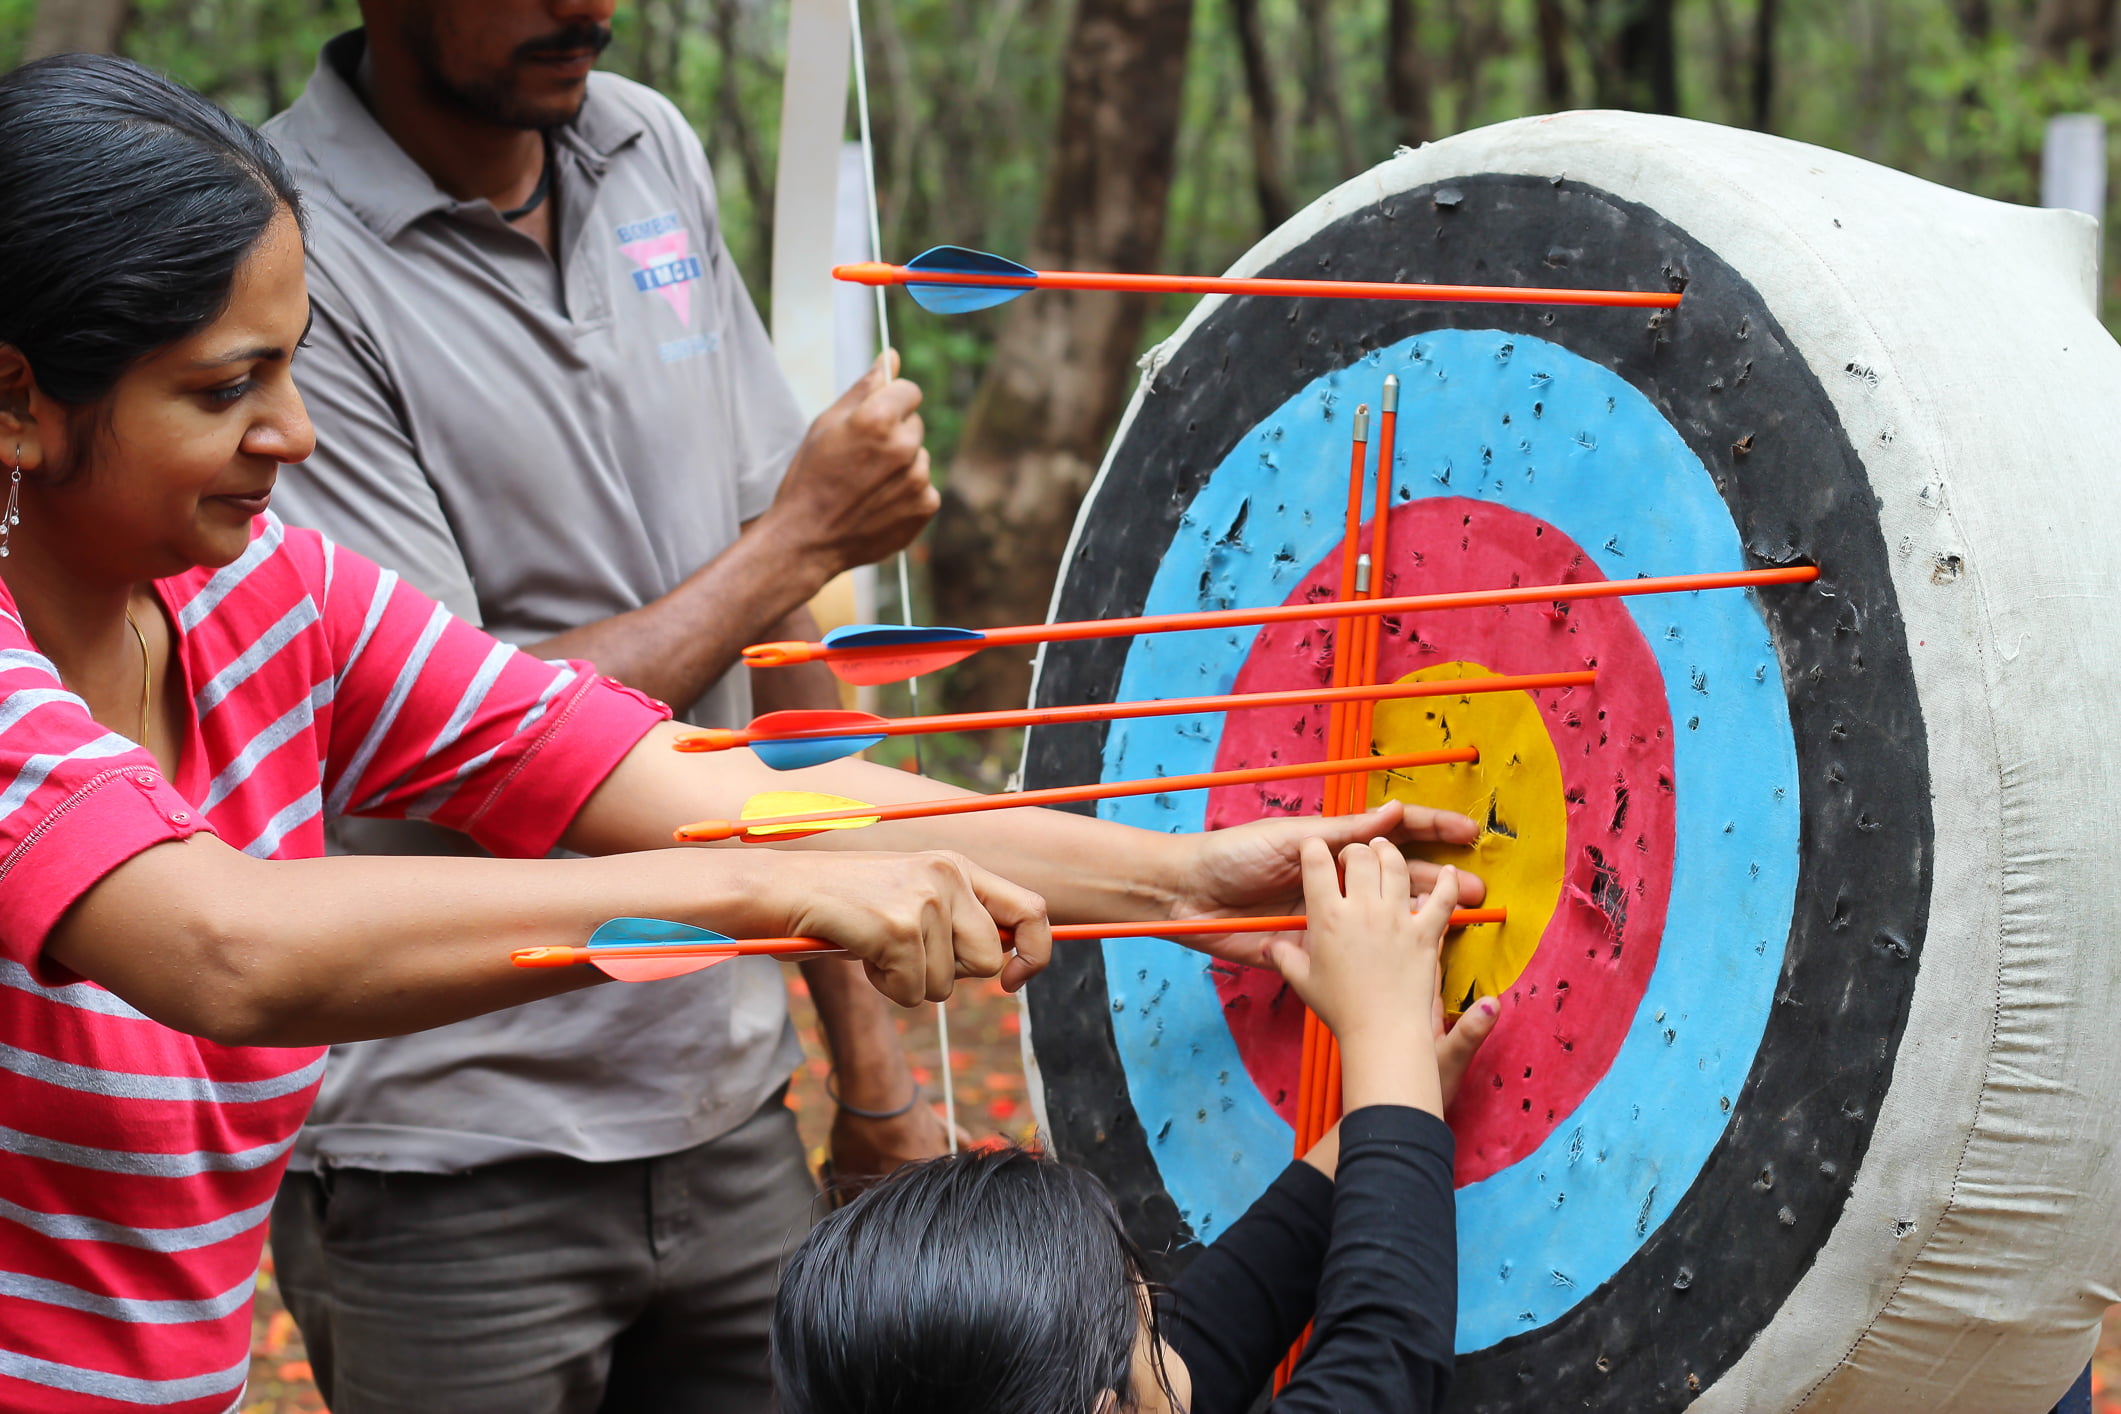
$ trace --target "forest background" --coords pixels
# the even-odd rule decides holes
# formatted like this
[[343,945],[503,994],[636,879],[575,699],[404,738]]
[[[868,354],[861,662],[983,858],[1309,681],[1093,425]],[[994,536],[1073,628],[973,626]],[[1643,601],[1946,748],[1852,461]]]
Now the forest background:
[[[2001,201],[2036,201],[2044,126],[2056,113],[2093,112],[2121,129],[2117,0],[866,0],[865,8],[884,256],[896,261],[943,242],[1002,252],[1044,267],[1218,272],[1295,209],[1397,149],[1521,115],[1590,106],[1652,110],[1764,130],[1840,150]],[[1042,619],[1069,525],[1131,390],[1136,355],[1179,322],[1192,300],[1048,295],[980,315],[945,319],[907,310],[892,326],[908,372],[926,388],[929,443],[947,502],[916,559],[932,571],[919,598],[930,621],[980,626]],[[625,0],[604,66],[660,88],[698,128],[720,182],[726,240],[762,309],[766,308],[787,0]],[[358,22],[355,0],[0,0],[0,69],[41,48],[112,47],[180,78],[255,122],[298,95],[325,38]],[[1022,705],[1029,661],[994,651],[952,673],[939,694],[955,710]],[[1003,768],[1011,742],[972,743],[963,765],[979,777]],[[2121,321],[2121,252],[2108,229],[2108,324]]]
[[[1813,142],[2002,201],[2036,201],[2045,122],[2057,113],[2094,113],[2121,130],[2117,0],[864,0],[884,254],[895,261],[944,242],[992,250],[1048,267],[1218,272],[1297,208],[1399,148],[1522,115],[1593,105],[1673,113]],[[1181,321],[1192,300],[1053,295],[947,321],[900,306],[891,326],[909,374],[919,380],[945,511],[915,555],[927,572],[920,607],[928,621],[978,625],[1042,619],[1068,528],[1132,386],[1135,356]],[[787,0],[622,0],[604,66],[661,89],[694,123],[718,174],[727,244],[766,313]],[[39,51],[111,48],[178,77],[255,123],[299,95],[324,39],[359,22],[354,0],[0,0],[0,71]],[[973,1129],[1027,1134],[1014,1002],[991,988],[963,988],[951,1008],[958,1042],[946,1058],[919,1016],[907,1029],[924,1084],[951,1075],[962,1115]],[[319,1409],[291,1323],[273,1298],[269,1260],[261,1284],[250,1414]],[[989,652],[946,680],[946,707],[1021,706],[1028,665]],[[1015,761],[1011,739],[962,743],[928,768],[992,790]],[[822,1141],[822,1060],[806,1025],[812,1060],[798,1076],[794,1098],[813,1145]],[[2121,1324],[2111,1321],[2096,1373],[2101,1414],[2121,1414],[2108,1386],[2121,1380]],[[2121,329],[2121,248],[2107,225],[2104,312]]]

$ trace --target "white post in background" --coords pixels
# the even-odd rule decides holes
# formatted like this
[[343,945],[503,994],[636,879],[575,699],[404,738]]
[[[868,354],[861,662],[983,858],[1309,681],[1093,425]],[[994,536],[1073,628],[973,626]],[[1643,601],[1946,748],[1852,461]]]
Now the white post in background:
[[841,0],[791,0],[776,178],[771,283],[771,329],[776,355],[806,417],[814,418],[836,397],[835,302],[830,267],[835,259],[837,210],[851,58],[851,23]]
[[[878,344],[874,305],[867,287],[834,281],[834,398],[859,379],[873,361]],[[862,146],[857,140],[841,144],[837,174],[837,194],[833,238],[834,264],[858,263],[869,259],[868,215]],[[874,623],[879,619],[877,565],[865,565],[851,571],[855,622]],[[863,710],[875,711],[876,688],[858,688]]]
[[[857,143],[850,159],[845,134],[852,37],[850,13],[842,0],[794,0],[791,4],[777,167],[771,276],[771,330],[776,357],[805,417],[817,416],[869,366],[876,344],[872,315],[848,312],[849,299],[860,305],[867,291],[831,280],[831,265],[867,259],[866,187]],[[822,626],[877,621],[876,567],[864,565],[829,583],[811,605]],[[862,688],[853,706],[874,711],[875,688]]]
[[2108,163],[2104,120],[2095,114],[2063,114],[2048,119],[2042,154],[2040,206],[2072,210],[2087,214],[2100,224],[2102,237],[2095,255],[2095,288],[2103,298],[2103,233],[2106,216]]

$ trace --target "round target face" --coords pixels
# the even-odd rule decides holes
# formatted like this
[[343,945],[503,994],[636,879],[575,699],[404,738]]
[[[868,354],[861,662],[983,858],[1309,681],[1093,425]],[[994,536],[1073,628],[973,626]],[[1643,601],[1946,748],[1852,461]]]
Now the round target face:
[[[1686,282],[1678,316],[1602,311],[1227,302],[1185,334],[1138,401],[1079,526],[1056,616],[1080,618],[1330,599],[1337,580],[1351,414],[1395,374],[1402,385],[1383,595],[1715,571],[1810,559],[1823,571],[1815,585],[1454,611],[1383,621],[1378,674],[1396,680],[1597,669],[1595,686],[1381,704],[1372,739],[1380,752],[1475,744],[1482,760],[1377,778],[1371,792],[1472,814],[1485,828],[1473,848],[1436,854],[1480,872],[1510,921],[1453,935],[1443,976],[1450,1006],[1498,995],[1505,1009],[1454,1107],[1461,1251],[1457,1402],[1463,1408],[1681,1408],[1732,1362],[1775,1311],[1832,1227],[1890,1075],[1924,934],[1931,838],[1922,729],[1880,537],[1857,458],[1817,383],[1743,279],[1652,212],[1566,182],[1486,176],[1399,196],[1321,229],[1262,274],[1496,282],[1642,286],[1645,273]],[[1032,1029],[1056,1144],[1111,1185],[1138,1240],[1177,1259],[1227,1226],[1290,1159],[1302,1007],[1271,974],[1218,965],[1170,943],[1128,940],[1065,956],[1031,991]],[[1049,646],[1038,683],[1040,705],[1325,685],[1336,626],[1318,622]],[[1323,758],[1324,712],[1315,707],[1036,730],[1027,751],[1027,785],[1141,777]],[[1102,813],[1146,828],[1189,831],[1320,809],[1319,781],[1112,800]]]

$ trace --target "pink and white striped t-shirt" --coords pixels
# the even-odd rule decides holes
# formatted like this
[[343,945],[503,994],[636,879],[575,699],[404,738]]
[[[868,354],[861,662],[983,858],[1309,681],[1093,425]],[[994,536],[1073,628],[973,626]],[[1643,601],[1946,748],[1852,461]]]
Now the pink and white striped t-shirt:
[[220,1414],[240,1398],[248,1364],[250,1302],[274,1191],[325,1064],[322,1048],[227,1048],[149,1021],[110,992],[40,959],[51,926],[96,881],[141,850],[206,829],[260,859],[322,856],[326,818],[341,813],[420,817],[466,832],[498,855],[545,854],[586,798],[666,709],[578,664],[543,663],[458,620],[372,563],[266,515],[238,561],[157,584],[174,624],[193,718],[174,783],[134,742],[97,724],[29,637],[12,598],[0,584],[0,1408],[24,1413],[151,1407],[191,1414]]

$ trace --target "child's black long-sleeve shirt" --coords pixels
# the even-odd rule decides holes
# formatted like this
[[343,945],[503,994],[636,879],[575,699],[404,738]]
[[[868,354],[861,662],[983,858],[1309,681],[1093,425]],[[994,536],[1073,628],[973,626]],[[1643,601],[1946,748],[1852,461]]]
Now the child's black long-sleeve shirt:
[[1441,1406],[1451,1374],[1457,1298],[1452,1134],[1440,1119],[1410,1107],[1372,1105],[1343,1117],[1337,1177],[1331,1180],[1301,1161],[1292,1163],[1238,1222],[1199,1255],[1175,1285],[1164,1307],[1165,1334],[1190,1369],[1193,1387],[1191,1414],[1245,1414],[1288,1348],[1309,1321],[1314,1329],[1293,1378],[1271,1405],[1272,1414],[1422,1414]]

